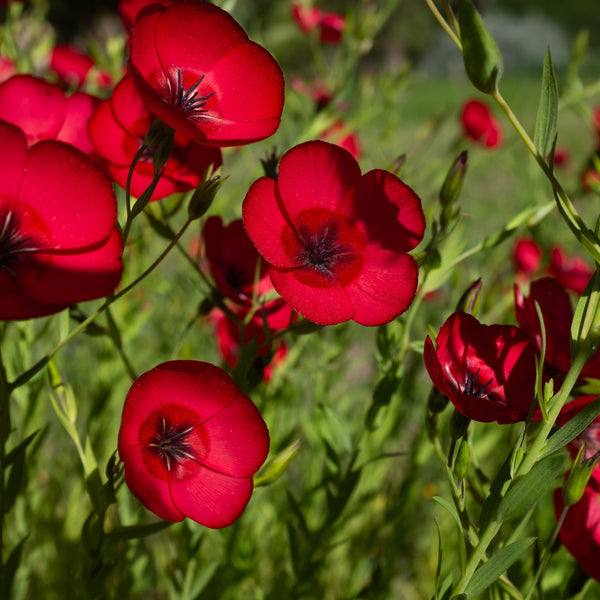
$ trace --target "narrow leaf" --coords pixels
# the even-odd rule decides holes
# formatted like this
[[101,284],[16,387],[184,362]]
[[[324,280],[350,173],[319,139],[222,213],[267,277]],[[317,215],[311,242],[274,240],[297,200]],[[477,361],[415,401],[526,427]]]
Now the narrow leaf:
[[534,136],[534,144],[541,157],[546,158],[550,152],[555,142],[557,127],[558,97],[558,89],[549,49],[546,52],[543,69],[542,86],[540,100],[538,107]]
[[468,585],[465,592],[469,598],[473,598],[484,591],[500,577],[531,545],[535,541],[535,537],[531,537],[519,540],[505,547],[494,553],[492,557],[475,572]]
[[438,496],[434,496],[433,499],[435,501],[447,511],[454,519],[457,525],[459,558],[460,562],[461,573],[464,572],[464,568],[466,563],[466,552],[465,541],[463,533],[463,528],[461,520],[454,506],[443,498]]

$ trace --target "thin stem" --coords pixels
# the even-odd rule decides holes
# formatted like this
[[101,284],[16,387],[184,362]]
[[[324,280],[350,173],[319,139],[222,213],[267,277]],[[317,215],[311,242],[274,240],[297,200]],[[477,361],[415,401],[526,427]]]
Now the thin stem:
[[443,16],[439,11],[433,1],[434,0],[425,0],[429,8],[434,16],[451,40],[462,53],[462,45],[461,41],[449,24],[446,21]]
[[[6,453],[6,446],[11,428],[10,411],[10,396],[11,390],[7,378],[1,354],[1,335],[3,332],[3,327],[0,331],[0,549],[4,548],[4,516],[6,512],[5,499],[6,498],[5,489]],[[0,589],[4,589],[5,584],[4,579],[5,575],[4,560],[0,550]]]

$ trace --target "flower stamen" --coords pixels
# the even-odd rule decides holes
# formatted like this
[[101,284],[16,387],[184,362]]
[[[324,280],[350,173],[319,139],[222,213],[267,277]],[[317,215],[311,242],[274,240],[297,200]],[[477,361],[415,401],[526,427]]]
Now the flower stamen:
[[181,70],[177,69],[177,88],[175,98],[175,106],[182,109],[186,113],[192,116],[205,112],[204,107],[209,99],[216,93],[215,91],[203,96],[198,96],[198,88],[204,79],[205,75],[203,75],[190,87],[186,90],[183,84]]

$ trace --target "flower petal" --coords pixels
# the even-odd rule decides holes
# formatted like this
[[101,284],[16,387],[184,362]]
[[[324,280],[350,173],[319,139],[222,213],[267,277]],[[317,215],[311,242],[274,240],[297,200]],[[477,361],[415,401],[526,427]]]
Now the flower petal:
[[359,277],[344,287],[355,308],[353,320],[363,325],[372,326],[380,325],[390,322],[406,310],[411,303],[416,292],[418,276],[418,265],[412,256],[384,250],[377,250],[364,252],[362,270]]
[[88,135],[87,128],[89,120],[95,109],[101,103],[100,99],[83,92],[76,92],[67,98],[65,118],[61,128],[57,134],[55,139],[71,144],[90,156],[94,151],[94,147]]
[[24,133],[17,127],[7,122],[0,121],[0,138],[2,142],[0,145],[0,208],[11,202],[16,196],[21,183],[27,154],[27,142]]
[[248,503],[253,490],[253,483],[251,478],[235,478],[201,467],[194,476],[180,481],[174,480],[170,481],[171,494],[175,505],[185,516],[209,528],[222,528],[230,525],[241,515]]
[[280,269],[273,267],[270,271],[271,279],[276,290],[287,302],[292,308],[309,320],[321,325],[332,325],[346,321],[353,318],[355,311],[354,306],[344,287],[337,282],[326,278],[313,268],[297,268],[289,270]]
[[361,174],[359,165],[349,152],[334,144],[320,141],[310,141],[296,146],[287,152],[281,159],[277,185],[283,204],[291,222],[295,222],[298,213],[306,209],[325,208],[334,211],[346,193],[359,182]]

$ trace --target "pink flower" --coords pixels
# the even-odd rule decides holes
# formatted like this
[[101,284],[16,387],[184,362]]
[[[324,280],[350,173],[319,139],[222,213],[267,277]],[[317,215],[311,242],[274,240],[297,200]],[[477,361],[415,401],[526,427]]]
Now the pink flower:
[[[135,156],[143,144],[145,136],[155,119],[142,102],[129,76],[125,76],[116,86],[110,99],[104,101],[96,110],[89,122],[89,135],[98,153],[107,163],[108,170],[114,181],[125,190],[130,168]],[[176,135],[171,154],[165,165],[165,169],[152,195],[152,200],[159,200],[177,192],[186,192],[199,186],[206,169],[220,167],[222,160],[219,148],[209,148]],[[154,166],[151,148],[139,159],[134,170],[131,182],[131,193],[138,198],[150,184],[154,176]]]
[[12,124],[0,121],[0,257],[0,320],[26,319],[43,316],[60,311],[74,303],[103,297],[113,292],[120,280],[122,269],[121,255],[122,249],[121,237],[116,227],[116,200],[110,182],[103,172],[82,152],[65,143],[51,140],[42,141],[29,147],[22,131]]
[[292,5],[292,15],[297,24],[303,32],[308,33],[316,28],[319,33],[319,40],[323,43],[330,43],[335,44],[341,41],[346,22],[345,17],[338,13],[321,11],[318,7],[312,6],[306,8],[297,2]]
[[233,381],[224,371],[208,363],[188,360],[179,360],[160,364],[137,379],[128,393],[124,407],[118,441],[118,451],[125,468],[125,481],[132,492],[148,510],[168,521],[180,521],[187,517],[207,527],[220,528],[230,525],[242,514],[253,492],[252,476],[264,462],[269,446],[268,430],[258,410],[249,398],[238,390]]
[[442,326],[434,344],[428,335],[425,341],[424,357],[427,370],[436,388],[450,399],[457,410],[470,419],[481,422],[512,423],[525,420],[535,398],[536,362],[535,348],[525,331],[511,325],[484,325],[470,314],[460,311],[451,315]]
[[502,130],[499,123],[493,116],[490,110],[486,104],[478,100],[469,100],[463,106],[461,114],[461,122],[463,130],[466,136],[488,148],[493,148],[498,147],[502,144],[503,138]]
[[207,2],[182,0],[166,7],[156,3],[146,7],[138,14],[131,32],[131,47],[129,69],[139,93],[149,110],[168,125],[186,137],[211,146],[229,146],[246,144],[270,137],[278,128],[284,100],[284,79],[280,68],[271,55],[261,46],[249,40],[244,30],[227,12]]
[[378,325],[391,321],[408,308],[416,292],[418,273],[417,262],[408,254],[421,240],[426,226],[420,200],[413,190],[388,171],[374,170],[362,175],[358,164],[349,152],[335,145],[320,141],[309,141],[293,148],[281,158],[278,181],[263,176],[250,187],[242,207],[244,225],[250,238],[263,258],[269,263],[271,279],[276,290],[297,312],[315,323],[329,325],[352,319],[363,325]]
[[94,148],[87,134],[87,124],[96,106],[100,103],[100,99],[83,92],[77,92],[67,97],[62,89],[56,85],[30,75],[16,75],[0,84],[0,119],[17,125],[25,134],[30,145],[38,141],[52,139],[69,143],[89,155],[94,154]]

